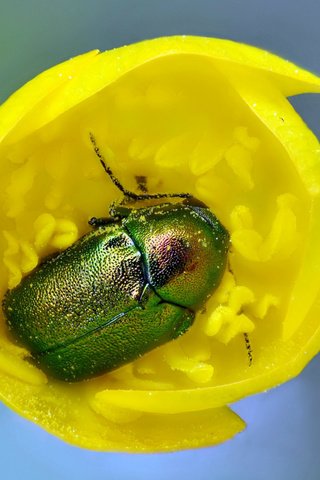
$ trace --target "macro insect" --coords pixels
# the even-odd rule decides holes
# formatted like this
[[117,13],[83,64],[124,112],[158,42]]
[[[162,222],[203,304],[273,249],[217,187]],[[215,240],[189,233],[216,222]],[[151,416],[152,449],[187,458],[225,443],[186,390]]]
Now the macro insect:
[[70,247],[46,259],[20,282],[18,286],[6,292],[2,305],[8,328],[21,344],[30,350],[34,362],[52,377],[69,382],[80,381],[110,371],[139,357],[158,346],[178,337],[189,329],[196,315],[219,284],[226,267],[229,243],[229,233],[207,206],[188,193],[148,194],[143,177],[137,177],[141,193],[135,193],[125,189],[107,164],[96,143],[94,136],[89,134],[95,152],[107,174],[123,195],[123,200],[110,206],[108,218],[92,218],[88,223],[94,228]]

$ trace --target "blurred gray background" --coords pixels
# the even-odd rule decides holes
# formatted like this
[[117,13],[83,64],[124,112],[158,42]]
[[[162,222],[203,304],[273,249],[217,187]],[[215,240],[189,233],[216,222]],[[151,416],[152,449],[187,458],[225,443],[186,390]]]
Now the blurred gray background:
[[[14,90],[45,69],[70,57],[95,48],[104,50],[145,39],[164,35],[189,34],[227,38],[255,45],[274,52],[320,75],[320,0],[94,0],[0,0],[0,102],[4,101]],[[248,422],[248,429],[234,439],[217,447],[166,454],[140,455],[100,453],[83,450],[67,445],[0,405],[0,477],[6,480],[24,479],[71,480],[96,480],[106,478],[110,480],[172,480],[178,478],[204,480],[287,480],[320,480],[320,414],[320,358],[316,357],[298,378],[270,392],[245,399],[233,407]],[[291,101],[316,134],[320,136],[320,96],[304,95]]]

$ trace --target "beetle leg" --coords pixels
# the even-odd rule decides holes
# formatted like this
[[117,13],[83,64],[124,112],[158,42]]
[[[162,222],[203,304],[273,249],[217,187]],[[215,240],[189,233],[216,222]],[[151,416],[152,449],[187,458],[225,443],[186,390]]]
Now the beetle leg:
[[135,176],[136,182],[137,182],[138,190],[143,193],[147,193],[148,192],[147,183],[147,177],[145,176],[137,176],[139,175]]
[[131,203],[131,199],[126,197],[125,197],[119,202],[112,202],[109,208],[109,215],[117,221],[128,216],[132,210],[132,208],[124,206],[125,205],[129,203]]
[[125,204],[133,202],[130,198],[125,197],[119,202],[112,202],[109,208],[109,217],[104,217],[96,218],[98,217],[93,217],[88,221],[89,225],[94,226],[92,227],[97,228],[119,222],[123,218],[127,217],[130,213],[132,209],[124,206]]
[[115,217],[103,217],[99,218],[93,217],[88,221],[88,224],[92,226],[93,228],[97,228],[111,224],[116,222],[119,220]]
[[251,366],[253,361],[253,353],[248,333],[244,333],[244,338],[247,351],[249,366]]

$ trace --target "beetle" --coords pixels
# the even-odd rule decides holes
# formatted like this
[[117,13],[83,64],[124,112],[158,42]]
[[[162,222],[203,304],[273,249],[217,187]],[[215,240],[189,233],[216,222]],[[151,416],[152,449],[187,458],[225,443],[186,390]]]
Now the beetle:
[[107,164],[96,143],[94,136],[90,132],[90,137],[94,150],[107,174],[122,193],[123,200],[110,206],[108,218],[92,218],[88,223],[94,228],[65,250],[45,259],[14,288],[6,292],[2,304],[7,324],[14,337],[29,350],[35,363],[52,377],[69,382],[81,381],[108,372],[136,359],[154,348],[180,336],[192,325],[197,311],[203,308],[207,300],[220,283],[226,266],[229,246],[229,234],[227,230],[205,204],[187,193],[148,194],[143,177],[137,177],[141,193],[137,194],[124,188]]

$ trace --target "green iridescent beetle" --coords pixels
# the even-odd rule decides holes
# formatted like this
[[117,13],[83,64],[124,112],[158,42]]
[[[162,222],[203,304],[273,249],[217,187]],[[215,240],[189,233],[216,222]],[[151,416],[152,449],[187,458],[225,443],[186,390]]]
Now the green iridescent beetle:
[[[110,217],[106,219],[92,218],[89,223],[95,228],[63,252],[44,260],[36,269],[25,277],[17,287],[7,291],[3,301],[3,309],[9,329],[18,340],[29,349],[36,364],[53,377],[70,382],[83,380],[112,370],[139,357],[158,346],[178,337],[192,325],[196,314],[219,284],[226,266],[230,235],[209,208],[189,194],[148,194],[142,181],[139,188],[145,193],[137,194],[125,189],[106,164],[92,135],[90,135],[95,151],[108,175],[125,196],[120,204],[110,206]],[[135,204],[143,200],[156,200],[162,203],[147,207],[137,208]]]

